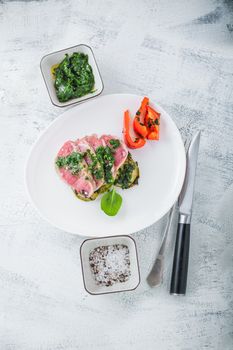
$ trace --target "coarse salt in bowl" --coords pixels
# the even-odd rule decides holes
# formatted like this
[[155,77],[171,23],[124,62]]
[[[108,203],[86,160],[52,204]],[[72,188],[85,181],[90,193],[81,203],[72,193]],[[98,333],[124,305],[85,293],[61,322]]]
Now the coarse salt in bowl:
[[125,235],[123,236],[113,236],[98,238],[88,239],[83,242],[80,249],[81,261],[84,285],[87,292],[94,295],[127,291],[133,290],[137,288],[140,282],[140,276],[137,250],[135,240],[129,236]]

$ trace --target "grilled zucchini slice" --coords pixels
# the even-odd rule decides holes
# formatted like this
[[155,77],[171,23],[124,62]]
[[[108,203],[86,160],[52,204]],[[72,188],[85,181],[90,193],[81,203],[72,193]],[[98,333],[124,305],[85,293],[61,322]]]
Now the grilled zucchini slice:
[[136,161],[134,161],[130,153],[128,153],[128,156],[126,160],[123,165],[119,168],[116,179],[115,180],[115,185],[123,189],[127,189],[134,186],[134,185],[138,184],[138,180],[140,176],[138,164]]
[[77,198],[81,199],[79,200],[87,201],[91,201],[95,200],[98,196],[98,195],[107,191],[108,191],[108,189],[112,186],[109,184],[105,184],[101,186],[98,190],[94,192],[90,198],[87,198],[83,196],[76,191],[74,189],[74,192]]

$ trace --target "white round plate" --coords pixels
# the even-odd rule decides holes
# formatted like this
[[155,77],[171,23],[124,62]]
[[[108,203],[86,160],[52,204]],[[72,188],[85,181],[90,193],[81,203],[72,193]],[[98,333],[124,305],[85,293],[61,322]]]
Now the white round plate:
[[169,210],[176,200],[180,192],[183,183],[186,163],[184,146],[178,129],[170,117],[159,105],[151,103],[161,114],[160,140],[147,142],[143,148],[136,150],[130,150],[134,159],[138,162],[140,170],[139,185],[127,190],[118,190],[123,198],[122,206],[116,217],[108,217],[100,208],[100,202],[101,196],[92,202],[84,202],[76,198],[72,191],[61,179],[55,170],[54,162],[58,151],[65,141],[72,140],[94,133],[99,135],[106,134],[111,134],[122,138],[123,115],[125,110],[129,108],[132,118],[140,105],[143,97],[129,94],[114,94],[100,97],[92,101],[74,107],[68,110],[55,120],[43,133],[32,148],[27,164],[25,178],[30,198],[42,217],[58,228],[71,233],[87,236],[106,236],[118,234],[129,234],[142,229],[152,224],[158,220]]

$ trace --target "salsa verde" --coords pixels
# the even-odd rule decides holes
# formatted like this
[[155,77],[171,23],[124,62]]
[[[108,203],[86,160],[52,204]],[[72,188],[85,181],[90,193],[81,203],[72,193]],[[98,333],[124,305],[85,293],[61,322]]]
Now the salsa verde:
[[55,82],[54,84],[56,92],[57,97],[60,102],[65,102],[71,99],[78,98],[90,93],[94,92],[94,88],[95,82],[93,71],[91,66],[88,61],[88,55],[80,52],[74,52],[70,57],[67,53],[61,63],[56,66],[56,68],[52,69],[55,78]]

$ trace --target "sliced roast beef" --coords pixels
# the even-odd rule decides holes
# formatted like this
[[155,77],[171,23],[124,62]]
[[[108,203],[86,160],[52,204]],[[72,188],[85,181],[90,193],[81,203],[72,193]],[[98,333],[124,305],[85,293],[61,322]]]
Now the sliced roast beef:
[[72,153],[76,149],[75,142],[74,142],[70,140],[68,141],[66,141],[59,151],[58,153],[58,157],[65,157]]
[[105,147],[106,145],[103,139],[99,138],[98,137],[96,134],[91,134],[93,135],[87,136],[85,138],[86,140],[92,148],[96,151],[98,147],[102,147],[101,146]]
[[77,180],[73,185],[72,188],[79,194],[85,198],[90,198],[93,194],[95,191],[95,185],[94,181],[90,179],[88,181],[86,175],[84,172],[81,174],[79,174],[79,176]]
[[[114,173],[116,174],[119,168],[123,165],[127,158],[128,154],[128,150],[125,144],[116,137],[111,135],[102,135],[101,138],[105,143],[108,146],[113,149],[114,153],[114,160],[115,158],[114,165]],[[119,146],[114,146],[114,142],[111,143],[111,140],[118,140],[119,142]]]
[[80,152],[85,154],[84,158],[94,179],[95,183],[95,191],[99,189],[104,183],[104,175],[102,167],[96,156],[95,151],[92,147],[88,142],[85,137],[81,139],[79,139],[75,142],[76,146]]
[[95,186],[92,180],[87,180],[86,173],[85,171],[81,171],[78,175],[72,175],[70,171],[62,167],[59,171],[61,176],[65,182],[69,185],[78,193],[84,197],[87,198],[91,197],[95,190]]
[[[76,143],[72,141],[67,141],[62,147],[58,153],[57,162],[57,166],[59,163],[58,170],[63,180],[82,196],[86,198],[90,198],[96,189],[96,185],[94,180],[89,170],[85,159],[80,159],[80,170],[73,173],[71,168],[62,161],[72,155],[79,153]],[[59,158],[60,162],[58,162]]]
[[60,175],[66,183],[82,197],[88,199],[101,187],[106,184],[110,185],[114,183],[119,169],[127,159],[128,151],[124,143],[116,137],[111,135],[103,135],[99,138],[95,133],[94,135],[87,136],[74,142],[72,141],[68,141],[62,146],[57,155],[56,164]]

